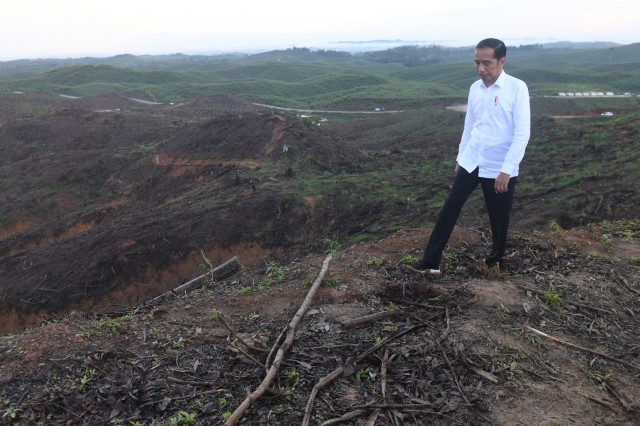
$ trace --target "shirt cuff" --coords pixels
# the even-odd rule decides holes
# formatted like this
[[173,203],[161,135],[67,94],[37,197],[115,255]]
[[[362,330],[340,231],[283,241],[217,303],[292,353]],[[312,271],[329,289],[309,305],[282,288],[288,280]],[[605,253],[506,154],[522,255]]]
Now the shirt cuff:
[[517,166],[510,164],[504,163],[502,167],[501,168],[501,172],[504,173],[509,174],[507,175],[513,176],[516,171],[517,167]]

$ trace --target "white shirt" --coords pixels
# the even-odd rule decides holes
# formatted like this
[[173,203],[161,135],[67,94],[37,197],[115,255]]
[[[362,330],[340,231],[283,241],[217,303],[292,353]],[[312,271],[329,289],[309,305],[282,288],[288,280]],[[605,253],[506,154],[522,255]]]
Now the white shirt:
[[501,171],[513,177],[518,175],[519,165],[523,157],[530,135],[530,105],[528,88],[524,82],[507,74],[503,69],[496,82],[487,88],[481,80],[474,82],[469,91],[467,112],[457,160],[458,164],[470,173],[479,166],[479,177],[488,178],[496,178]]

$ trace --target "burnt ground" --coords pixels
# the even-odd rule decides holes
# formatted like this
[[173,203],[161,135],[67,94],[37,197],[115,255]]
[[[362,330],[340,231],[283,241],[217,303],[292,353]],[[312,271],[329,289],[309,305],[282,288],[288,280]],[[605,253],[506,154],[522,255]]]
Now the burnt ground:
[[[342,424],[540,424],[636,424],[640,393],[638,355],[638,242],[602,244],[597,233],[583,231],[521,237],[513,241],[509,272],[501,276],[484,275],[474,267],[487,248],[481,231],[459,228],[455,232],[445,260],[446,274],[433,280],[405,273],[402,260],[416,255],[427,231],[399,232],[374,243],[361,243],[335,252],[318,293],[295,334],[295,339],[270,390],[244,414],[239,424],[300,424],[313,386],[337,368],[344,367],[344,374],[317,393],[309,424],[321,424],[351,413],[354,417]],[[26,424],[174,424],[220,424],[265,377],[265,366],[280,334],[302,303],[326,256],[318,254],[300,257],[280,268],[273,265],[243,268],[240,273],[158,306],[143,306],[123,316],[92,316],[80,310],[31,330],[5,337],[1,343],[0,392],[4,401],[5,420],[14,415]],[[350,328],[346,321],[382,311],[392,311],[395,315]],[[248,349],[240,343],[237,336],[254,348]],[[533,330],[538,330],[561,342],[537,334]],[[187,417],[194,415],[198,422],[188,423]]]
[[[381,150],[375,162],[354,148],[358,135],[396,124],[391,116],[372,125],[342,123],[326,131],[314,121],[257,109],[249,103],[233,98],[206,98],[179,105],[143,106],[119,96],[77,100],[9,97],[2,105],[2,192],[0,263],[3,336],[0,341],[0,391],[2,423],[15,424],[220,424],[262,380],[280,334],[303,301],[329,250],[333,255],[329,270],[269,391],[243,415],[240,424],[300,424],[314,384],[337,368],[344,367],[343,374],[317,393],[311,413],[311,425],[348,415],[343,424],[633,424],[639,413],[639,317],[637,191],[627,182],[620,183],[615,172],[590,178],[590,192],[579,181],[574,188],[556,186],[522,194],[516,207],[507,272],[499,276],[476,269],[489,244],[481,204],[472,199],[445,255],[444,276],[432,279],[407,274],[403,264],[420,255],[430,229],[420,223],[433,218],[437,210],[399,201],[390,206],[366,200],[356,206],[329,206],[308,187],[298,188],[300,176],[334,176],[400,161],[416,161],[414,148],[427,138],[429,155],[452,156],[446,142],[460,122],[457,116],[443,132],[419,131],[406,138],[392,136],[377,142],[362,136],[366,150]],[[244,268],[230,277],[153,307],[144,301],[200,274],[236,255]],[[383,310],[393,312],[387,317],[351,328],[346,321]],[[538,119],[536,133],[567,133],[548,120]],[[340,245],[339,241],[363,232],[374,240]],[[604,155],[594,143],[575,155],[582,157]],[[557,196],[574,201],[575,212],[548,200]],[[621,129],[619,146],[632,146]],[[432,185],[446,189],[448,175]],[[394,231],[391,218],[408,225]]]

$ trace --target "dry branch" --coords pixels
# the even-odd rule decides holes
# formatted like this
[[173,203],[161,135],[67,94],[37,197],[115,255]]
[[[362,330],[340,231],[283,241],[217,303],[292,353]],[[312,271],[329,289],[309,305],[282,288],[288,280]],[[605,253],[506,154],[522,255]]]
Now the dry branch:
[[[345,367],[339,367],[331,373],[320,380],[314,387],[310,395],[306,408],[304,418],[302,424],[304,426],[308,426],[313,406],[314,400],[319,390],[326,386],[342,375],[345,371]],[[388,343],[388,342],[404,335],[411,331],[424,327],[426,325],[418,325],[402,329],[386,338],[365,352],[359,355],[350,362],[353,364],[358,364],[372,353]]]
[[469,365],[468,368],[476,374],[496,384],[499,383],[499,379],[494,375],[486,371],[474,366]]
[[365,410],[354,410],[356,411],[349,412],[338,418],[332,419],[324,422],[319,426],[327,426],[344,422],[361,416],[367,413],[369,411]]
[[619,359],[608,355],[604,353],[583,347],[560,339],[547,334],[534,328],[529,326],[524,327],[529,330],[550,340],[560,344],[566,346],[595,355],[608,360],[619,363],[626,366],[640,371],[640,366],[635,365]]
[[[331,373],[320,380],[314,387],[309,397],[303,421],[301,426],[308,426],[312,411],[314,400],[319,390],[323,388],[339,377],[344,373],[345,369],[344,367],[339,367]],[[427,324],[421,324],[402,329],[390,336],[386,338],[365,352],[359,355],[351,361],[354,364],[358,364],[372,353],[379,349],[391,341],[405,335],[410,332],[427,326]],[[447,325],[446,329],[436,341],[438,343],[445,339],[450,330],[450,325],[449,321],[448,310],[446,310],[446,321]],[[329,421],[339,422],[342,417],[339,419],[334,419]],[[334,424],[326,422],[322,424]],[[393,357],[387,361],[390,361]]]
[[156,297],[147,302],[149,305],[156,305],[165,302],[182,294],[187,293],[201,287],[207,279],[217,280],[225,278],[235,273],[240,270],[240,264],[235,256],[209,272]]
[[373,314],[367,315],[342,322],[342,325],[347,328],[350,328],[370,323],[371,322],[390,317],[396,316],[401,314],[401,311],[397,310],[388,310],[386,311],[378,312]]
[[340,367],[335,370],[326,376],[321,379],[313,388],[309,397],[305,411],[302,426],[308,426],[313,408],[314,401],[317,394],[320,390],[329,384],[342,375],[345,369],[344,367]]
[[240,343],[250,350],[254,350],[260,352],[266,352],[266,349],[261,348],[251,345],[245,341],[242,337],[238,335],[228,323],[225,319],[222,313],[218,313],[218,318],[226,329],[230,332],[230,334],[236,338]]
[[249,395],[231,415],[223,425],[228,426],[235,425],[236,423],[248,408],[264,394],[277,375],[285,354],[292,345],[297,327],[304,316],[316,293],[328,269],[332,256],[329,254],[325,259],[321,270],[318,276],[308,292],[302,304],[289,324],[287,334],[284,342],[280,347],[272,364],[266,376],[258,388]]

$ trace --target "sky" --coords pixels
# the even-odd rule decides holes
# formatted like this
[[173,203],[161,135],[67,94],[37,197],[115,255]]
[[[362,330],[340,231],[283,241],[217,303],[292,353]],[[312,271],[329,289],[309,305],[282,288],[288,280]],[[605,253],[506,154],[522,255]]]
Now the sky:
[[401,40],[411,44],[439,44],[445,46],[469,46],[486,37],[500,38],[510,45],[557,41],[607,41],[625,44],[640,42],[639,8],[636,0],[473,0],[392,0],[326,0],[320,1],[284,0],[0,0],[0,60],[79,57],[106,57],[121,54],[208,54],[237,51],[244,52],[300,47],[315,49],[349,50],[348,45],[335,43],[341,41]]

